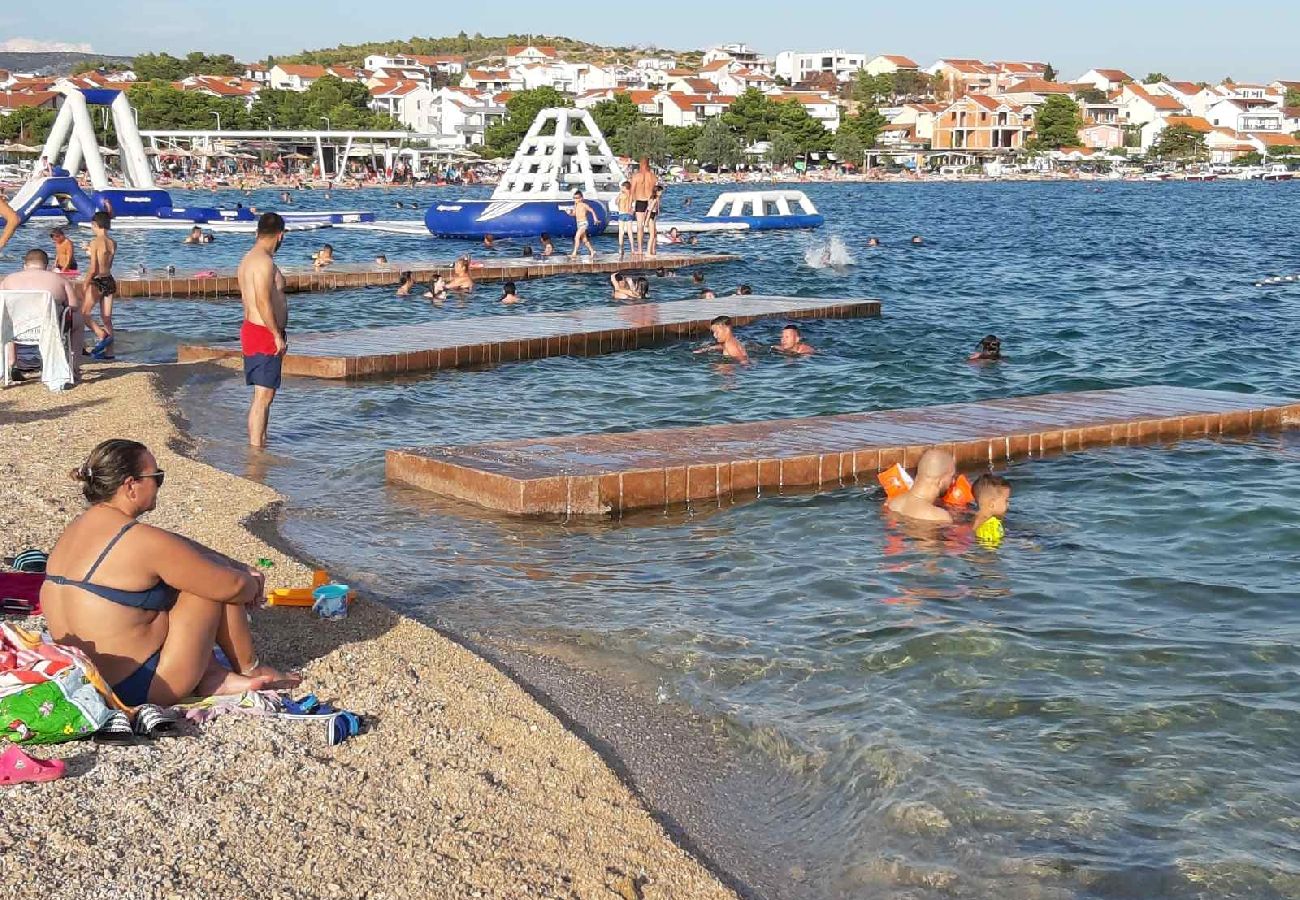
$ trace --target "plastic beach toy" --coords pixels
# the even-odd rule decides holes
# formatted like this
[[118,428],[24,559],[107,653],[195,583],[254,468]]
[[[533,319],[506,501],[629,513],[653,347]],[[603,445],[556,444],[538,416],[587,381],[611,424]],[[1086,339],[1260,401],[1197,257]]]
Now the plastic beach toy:
[[[315,570],[313,576],[313,582],[310,587],[300,588],[277,588],[270,591],[267,596],[267,606],[284,606],[311,607],[316,603],[315,590],[332,582],[326,570]],[[355,591],[348,590],[347,595],[347,602],[353,602],[355,598]]]
[[349,586],[345,584],[330,583],[316,587],[312,593],[314,598],[313,610],[323,618],[342,618],[347,616],[347,605],[351,592]]
[[884,489],[888,500],[907,492],[913,486],[913,479],[899,463],[895,464],[877,475],[878,480]]
[[965,507],[974,501],[973,488],[971,484],[964,475],[959,474],[954,481],[949,490],[942,499],[945,504],[958,507]]

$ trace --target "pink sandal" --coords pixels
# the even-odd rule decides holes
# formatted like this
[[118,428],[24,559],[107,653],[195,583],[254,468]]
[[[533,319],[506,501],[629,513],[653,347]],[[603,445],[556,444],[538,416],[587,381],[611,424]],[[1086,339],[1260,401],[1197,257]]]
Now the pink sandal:
[[59,759],[44,761],[28,756],[19,746],[11,745],[0,757],[0,785],[10,785],[22,783],[48,782],[62,778],[66,771],[65,763]]

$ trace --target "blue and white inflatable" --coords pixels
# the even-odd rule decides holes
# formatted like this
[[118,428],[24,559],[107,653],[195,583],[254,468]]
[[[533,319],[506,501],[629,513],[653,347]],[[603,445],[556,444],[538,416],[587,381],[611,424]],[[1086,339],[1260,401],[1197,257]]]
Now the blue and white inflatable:
[[[539,200],[460,200],[434,203],[426,213],[425,222],[431,232],[441,237],[465,239],[480,239],[484,236],[526,238],[546,234],[556,237],[571,238],[576,232],[577,221],[573,213],[573,201]],[[609,224],[608,207],[599,200],[589,200],[589,204],[598,221],[588,229],[590,234],[601,234]]]
[[581,190],[597,218],[589,227],[589,234],[602,234],[609,222],[608,203],[616,196],[625,175],[589,112],[580,109],[543,109],[532,124],[490,200],[467,199],[437,202],[426,211],[425,222],[430,233],[447,238],[480,239],[489,234],[495,237],[535,237],[542,234],[572,238],[578,224],[573,214],[573,192]]

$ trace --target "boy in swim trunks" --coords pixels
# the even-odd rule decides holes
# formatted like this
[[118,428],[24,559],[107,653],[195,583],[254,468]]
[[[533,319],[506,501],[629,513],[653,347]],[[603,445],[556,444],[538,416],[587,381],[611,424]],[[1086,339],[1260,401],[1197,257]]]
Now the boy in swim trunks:
[[51,237],[56,249],[54,267],[56,273],[67,276],[74,276],[78,274],[79,268],[75,256],[75,248],[72,242],[67,238],[62,228],[56,228],[51,230]]
[[647,210],[648,238],[648,253],[652,256],[657,255],[658,233],[658,219],[660,212],[663,198],[664,186],[656,184],[655,188]]
[[[111,358],[108,349],[113,342],[112,308],[118,286],[112,273],[112,267],[116,252],[116,242],[110,237],[111,215],[101,210],[92,217],[94,236],[88,247],[89,265],[83,284],[83,296],[82,315],[84,320],[92,329],[98,340],[90,354],[95,359]],[[92,313],[97,304],[100,309],[102,326],[94,321]]]
[[975,498],[978,504],[978,512],[972,524],[976,538],[982,544],[989,547],[997,547],[1004,537],[1003,517],[1007,514],[1011,492],[1011,484],[999,476],[986,474],[979,477],[972,487]]
[[631,181],[624,181],[617,197],[615,205],[618,218],[618,244],[620,260],[625,256],[624,242],[626,238],[628,245],[632,244],[631,222],[633,202],[631,192]]
[[259,220],[255,244],[241,261],[237,274],[244,314],[240,335],[246,381],[253,389],[247,423],[250,446],[265,448],[270,406],[281,383],[282,362],[287,349],[287,306],[285,298],[285,279],[272,258],[283,242],[285,223],[278,213],[264,213]]
[[573,207],[570,213],[576,220],[577,224],[571,258],[576,260],[579,255],[580,246],[585,245],[588,251],[590,260],[594,262],[595,258],[594,248],[589,238],[588,233],[589,219],[592,224],[598,219],[592,207],[584,201],[582,191],[575,191]]

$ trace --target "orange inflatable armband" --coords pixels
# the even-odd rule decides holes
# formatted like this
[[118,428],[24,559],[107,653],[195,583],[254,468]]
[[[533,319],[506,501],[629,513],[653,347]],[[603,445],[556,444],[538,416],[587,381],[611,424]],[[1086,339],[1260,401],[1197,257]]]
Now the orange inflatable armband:
[[973,489],[971,484],[964,475],[959,474],[955,479],[949,490],[942,499],[945,504],[958,507],[966,507],[974,501]]
[[913,479],[899,463],[895,463],[890,468],[878,473],[877,477],[886,494],[888,500],[907,492],[912,487]]

